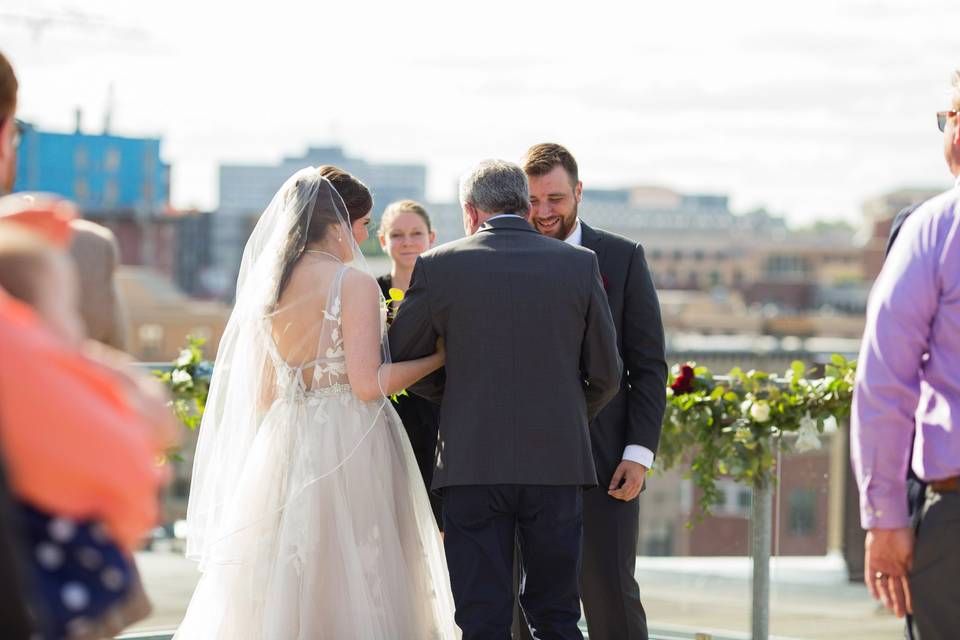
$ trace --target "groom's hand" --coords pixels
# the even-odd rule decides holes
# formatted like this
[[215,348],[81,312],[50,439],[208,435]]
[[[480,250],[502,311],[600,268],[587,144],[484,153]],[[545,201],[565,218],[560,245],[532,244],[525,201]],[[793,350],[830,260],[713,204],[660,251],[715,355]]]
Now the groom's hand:
[[630,501],[637,497],[642,489],[647,468],[641,464],[627,460],[622,460],[613,475],[607,494],[614,498],[624,501]]

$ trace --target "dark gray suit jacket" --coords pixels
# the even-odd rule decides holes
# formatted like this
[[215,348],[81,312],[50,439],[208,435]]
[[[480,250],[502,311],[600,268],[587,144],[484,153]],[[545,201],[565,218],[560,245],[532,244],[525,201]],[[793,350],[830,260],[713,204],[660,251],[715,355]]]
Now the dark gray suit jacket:
[[624,372],[617,395],[597,417],[591,428],[592,443],[600,486],[607,487],[627,444],[641,445],[656,453],[661,431],[666,399],[665,387],[667,372],[663,329],[658,298],[640,245],[621,236],[591,227],[582,222],[582,245],[596,253],[617,333],[619,351],[623,360]]
[[596,476],[588,430],[589,422],[618,391],[622,368],[616,345],[616,333],[594,253],[540,235],[521,217],[494,219],[472,236],[444,245],[422,255],[417,261],[411,285],[389,332],[392,359],[399,362],[432,354],[437,336],[446,338],[446,367],[411,387],[411,391],[441,404],[439,437],[433,487],[502,484],[595,486]]

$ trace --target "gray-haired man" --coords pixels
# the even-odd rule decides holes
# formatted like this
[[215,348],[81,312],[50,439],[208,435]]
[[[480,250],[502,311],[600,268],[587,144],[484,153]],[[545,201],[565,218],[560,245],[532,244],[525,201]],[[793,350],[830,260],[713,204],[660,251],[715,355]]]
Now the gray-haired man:
[[437,336],[446,339],[446,368],[414,386],[411,391],[441,403],[440,432],[433,488],[443,490],[445,547],[463,640],[509,638],[512,618],[514,540],[519,543],[522,580],[520,603],[536,638],[582,638],[577,626],[580,613],[578,580],[582,524],[581,488],[597,484],[587,425],[618,390],[621,371],[614,326],[594,253],[539,235],[524,218],[530,203],[526,177],[520,166],[502,161],[485,161],[462,178],[460,192],[467,237],[427,252],[417,261],[410,288],[390,331],[392,355],[399,361],[432,353]]

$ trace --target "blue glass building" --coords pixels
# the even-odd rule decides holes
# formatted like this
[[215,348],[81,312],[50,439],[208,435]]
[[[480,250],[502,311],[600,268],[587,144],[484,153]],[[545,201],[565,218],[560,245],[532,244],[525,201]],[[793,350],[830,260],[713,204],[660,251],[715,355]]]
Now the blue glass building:
[[160,139],[123,137],[109,134],[85,134],[78,129],[75,133],[59,133],[30,128],[25,133],[18,151],[16,191],[38,191],[54,193],[75,201],[84,212],[112,212],[142,215],[162,213],[169,203],[170,167],[160,160]]

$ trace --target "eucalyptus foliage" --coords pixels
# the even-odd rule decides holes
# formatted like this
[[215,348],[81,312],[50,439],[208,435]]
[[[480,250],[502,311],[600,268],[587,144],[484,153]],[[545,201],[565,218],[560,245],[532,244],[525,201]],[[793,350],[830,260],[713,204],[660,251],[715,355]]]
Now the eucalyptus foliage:
[[807,450],[819,447],[825,421],[848,417],[850,410],[856,363],[835,353],[819,378],[813,378],[803,362],[794,361],[782,379],[765,372],[735,368],[725,376],[715,376],[706,368],[690,364],[674,368],[668,380],[666,413],[657,458],[657,467],[666,470],[682,462],[690,462],[689,477],[701,491],[700,508],[706,514],[721,498],[717,483],[721,477],[752,485],[763,485],[774,481],[777,450]]

